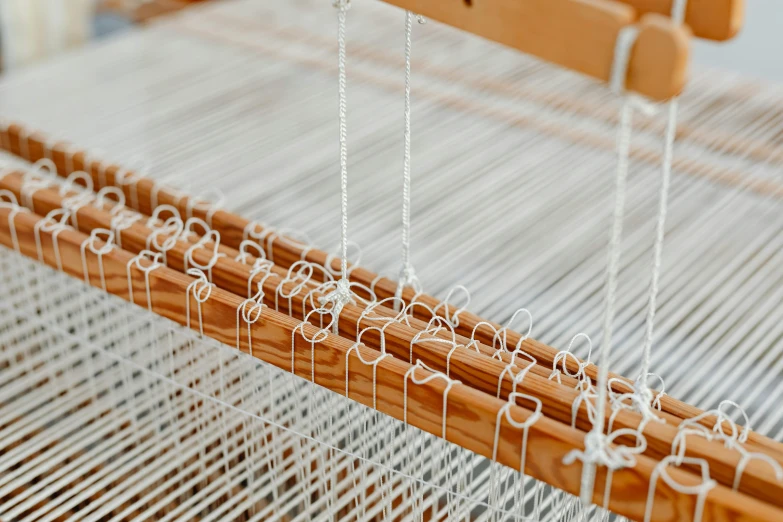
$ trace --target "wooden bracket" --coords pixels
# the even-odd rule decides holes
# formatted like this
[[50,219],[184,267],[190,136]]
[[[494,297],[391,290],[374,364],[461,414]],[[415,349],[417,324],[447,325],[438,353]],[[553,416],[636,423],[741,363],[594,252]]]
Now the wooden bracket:
[[689,44],[690,30],[659,14],[649,13],[638,20],[638,11],[632,7],[610,0],[457,0],[450,1],[415,0],[385,0],[391,4],[527,53],[547,61],[606,82],[610,81],[617,37],[622,29],[638,22],[639,34],[631,52],[625,89],[655,100],[662,101],[678,95],[684,86],[689,58]]

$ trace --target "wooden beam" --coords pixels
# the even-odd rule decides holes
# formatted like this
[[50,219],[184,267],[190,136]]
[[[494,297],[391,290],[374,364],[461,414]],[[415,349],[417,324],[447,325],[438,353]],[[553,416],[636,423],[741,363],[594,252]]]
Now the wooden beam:
[[[26,160],[33,162],[45,157],[53,160],[60,176],[66,177],[76,170],[87,171],[97,188],[101,188],[101,178],[108,185],[117,186],[117,179],[123,168],[117,165],[95,161],[88,162],[86,152],[67,143],[50,141],[39,133],[30,131],[19,125],[14,124],[0,129],[0,147]],[[153,203],[173,205],[185,216],[189,197],[157,185],[153,179],[138,176],[132,172],[136,180],[133,184],[121,185],[129,204],[135,200],[130,195],[135,195],[136,209],[149,216],[154,209]],[[329,258],[326,252],[308,246],[307,251],[293,239],[274,241],[271,245],[275,263],[287,268],[304,256],[306,260],[324,266]],[[244,217],[219,209],[212,218],[213,229],[220,231],[223,244],[238,248],[244,238],[244,231],[254,223]],[[551,367],[558,350],[533,339],[523,339],[519,332],[507,330],[508,344],[514,346],[521,342],[521,348],[538,360],[539,364]],[[383,278],[363,267],[354,267],[350,273],[351,280],[367,286],[373,285],[380,300],[396,295],[397,282]],[[703,411],[665,394],[661,399],[662,412],[683,420],[701,415]],[[454,330],[460,335],[470,337],[476,325],[482,322],[489,322],[497,327],[501,326],[465,310],[459,314],[459,323]],[[756,432],[750,432],[748,440],[781,461],[781,444]],[[415,298],[444,317],[455,313],[455,307],[446,305],[433,296],[422,294]],[[475,339],[490,347],[493,343],[493,333],[486,329],[478,329]],[[580,362],[575,358],[569,358],[564,362],[570,373],[575,373]],[[711,429],[718,420],[713,416],[705,416],[700,422]],[[594,380],[597,376],[597,366],[590,364],[585,367],[586,374]],[[414,308],[413,313],[425,321],[430,319],[424,309]],[[415,296],[411,288],[403,290],[403,298],[409,303]],[[205,220],[207,209],[197,208],[192,213]],[[261,238],[271,234],[273,230],[265,230],[259,226],[255,227]],[[619,394],[629,391],[623,386],[615,383],[613,390]],[[633,383],[621,376],[610,374],[610,376]],[[339,265],[335,263],[332,267],[339,271]],[[267,246],[263,238],[260,242]],[[157,199],[153,202],[153,193]]]
[[[128,266],[135,256],[116,247],[99,257],[90,253],[82,259],[81,246],[89,237],[68,227],[57,233],[56,246],[52,231],[40,226],[40,252],[35,235],[42,217],[32,213],[15,213],[7,206],[0,209],[0,244],[13,249],[12,223],[20,254],[43,262],[81,280],[85,280],[83,265],[87,266],[87,283],[111,293],[182,325],[186,325],[219,342],[235,345],[236,311],[243,298],[215,288],[199,309],[191,302],[189,317],[186,302],[193,301],[189,288],[194,279],[166,267],[151,270],[147,279],[140,269],[130,268],[132,295],[128,287]],[[403,392],[410,365],[393,357],[379,361],[375,380],[371,367],[362,363],[355,351],[349,353],[352,342],[327,334],[315,351],[303,337],[295,334],[299,321],[265,308],[259,320],[251,326],[254,340],[253,356],[343,395],[347,372],[350,377],[350,398],[368,406],[376,402],[377,410],[398,419],[403,419]],[[542,416],[529,427],[525,470],[527,474],[575,495],[579,492],[582,464],[562,465],[563,459],[571,450],[584,448],[584,433]],[[495,445],[496,418],[506,403],[460,384],[455,384],[448,395],[447,440],[491,459]],[[609,507],[612,511],[636,520],[643,520],[656,461],[639,455],[635,466],[614,471]],[[727,521],[756,520],[773,521],[781,519],[782,511],[756,499],[717,485],[707,493],[704,509],[705,519]],[[424,384],[407,386],[407,422],[436,436],[441,433],[444,381],[435,379]],[[693,520],[698,497],[680,493],[663,480],[656,480],[651,521]],[[497,461],[516,470],[520,466],[521,430],[501,420],[497,449]],[[676,483],[695,486],[701,479],[679,468],[668,468],[668,473]],[[606,469],[599,466],[593,501],[600,504],[606,482]],[[513,419],[522,422],[533,413],[513,404],[509,410]],[[364,346],[358,346],[365,360],[373,360],[380,354]],[[319,330],[309,324],[301,327],[309,337]],[[239,349],[249,353],[248,343],[241,340]],[[419,379],[427,375],[426,370],[417,370]],[[292,351],[296,361],[292,369]]]
[[[691,29],[696,37],[712,40],[723,41],[733,38],[740,30],[744,22],[745,0],[687,0],[685,16],[685,22]],[[671,14],[674,0],[617,0],[632,7],[640,13],[655,13],[666,16]]]
[[[493,350],[488,346],[480,353],[462,348],[452,352],[451,345],[429,341],[419,343],[410,351],[418,331],[401,323],[385,326],[385,348],[396,357],[406,361],[413,354],[412,362],[419,359],[435,370],[445,372],[448,368],[452,377],[477,390],[494,396],[501,382],[500,397],[506,399],[515,387],[510,378],[504,378],[506,363],[491,357]],[[536,397],[541,401],[544,414],[567,425],[572,422],[572,406],[579,396],[573,385],[564,386],[532,372],[515,386],[519,391]],[[733,485],[740,454],[716,441],[707,441],[700,437],[688,437],[686,455],[707,460],[714,479],[727,486]],[[744,471],[739,490],[776,504],[783,499],[783,487],[767,464],[752,460]],[[218,259],[212,270],[212,280],[219,287],[243,298],[246,294],[247,283],[252,277],[249,266],[232,260],[237,252],[226,252],[229,257]],[[678,432],[675,424],[650,423],[645,429],[647,444],[645,455],[661,460],[669,454]],[[266,303],[293,317],[304,317],[304,294],[300,294],[291,300],[283,299],[279,301],[274,297],[282,283],[289,296],[294,284],[285,285],[278,275],[263,278]],[[75,222],[85,234],[99,228],[111,229],[112,215],[107,211],[87,205],[78,209]],[[30,209],[42,215],[63,207],[64,199],[57,190],[41,188],[24,198]],[[343,336],[356,340],[356,331],[373,323],[361,321],[365,311],[362,307],[348,304],[340,316],[340,331]],[[147,247],[151,229],[137,223],[122,232],[122,247],[130,252],[139,253]],[[167,266],[184,273],[184,259],[191,244],[179,242],[166,253]],[[11,173],[0,178],[0,188],[10,191],[21,199],[23,183],[22,173]],[[614,429],[633,429],[640,425],[641,415],[628,411],[620,411],[615,418]],[[576,413],[576,426],[586,432],[592,427],[586,405],[582,404]],[[194,251],[194,260],[203,266],[210,264],[212,249],[205,248]],[[370,330],[362,339],[372,347],[381,347],[380,334]],[[637,442],[632,436],[618,441],[632,445]],[[782,461],[782,455],[773,453],[772,457]],[[390,310],[380,315],[394,316]]]
[[[637,22],[637,12],[633,7],[609,0],[384,0],[391,4],[488,39],[605,82],[610,82],[617,37],[621,30]],[[661,15],[650,13],[638,20],[639,36],[631,52],[625,85],[626,89],[655,100],[666,100],[680,93],[685,83],[689,54],[690,30]]]

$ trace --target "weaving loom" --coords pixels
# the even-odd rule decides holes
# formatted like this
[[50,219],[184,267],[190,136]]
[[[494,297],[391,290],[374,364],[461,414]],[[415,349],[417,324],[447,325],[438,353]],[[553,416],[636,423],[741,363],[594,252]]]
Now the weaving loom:
[[[0,79],[0,520],[783,520],[783,333],[780,197],[783,90],[716,71],[688,70],[686,48],[660,46],[660,37],[728,39],[739,29],[741,2],[715,2],[705,19],[698,1],[667,17],[641,17],[637,36],[607,22],[638,14],[624,2],[571,0],[519,3],[554,10],[541,20],[527,12],[523,36],[496,29],[520,21],[483,8],[508,2],[468,2],[445,12],[441,3],[229,0],[195,7],[36,67]],[[578,52],[559,53],[552,37],[545,51],[527,37],[537,27],[549,37],[603,4],[604,22],[612,27]],[[473,27],[470,17],[495,16],[495,31]],[[473,31],[506,47],[431,20]]]

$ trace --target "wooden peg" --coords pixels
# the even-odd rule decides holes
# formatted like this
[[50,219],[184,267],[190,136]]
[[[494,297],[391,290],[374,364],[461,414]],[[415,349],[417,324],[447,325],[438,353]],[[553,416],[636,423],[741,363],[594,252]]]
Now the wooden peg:
[[[633,7],[610,0],[465,0],[452,2],[425,0],[384,0],[394,5],[519,50],[550,62],[606,82],[610,81],[617,37],[621,30],[637,22],[637,12]],[[656,100],[665,100],[680,93],[684,85],[689,55],[689,30],[662,16],[652,14],[642,18],[639,24],[639,37],[630,56],[626,86],[628,90]]]
[[[723,41],[733,38],[740,30],[744,22],[744,0],[687,0],[685,16],[685,23],[689,26],[696,37],[712,40]],[[674,0],[617,0],[634,8],[640,13],[655,13],[667,16],[671,14]]]

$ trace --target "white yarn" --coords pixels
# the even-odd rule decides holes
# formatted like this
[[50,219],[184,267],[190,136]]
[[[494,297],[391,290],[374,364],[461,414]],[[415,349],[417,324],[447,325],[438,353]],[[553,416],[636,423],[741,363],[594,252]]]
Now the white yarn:
[[[84,279],[89,285],[89,273],[85,250],[89,249],[97,257],[99,269],[99,275],[101,283],[101,288],[106,292],[106,287],[105,274],[103,262],[103,255],[110,253],[115,248],[114,239],[114,232],[106,229],[97,228],[92,230],[90,236],[85,239],[80,246]],[[97,246],[97,240],[103,241],[103,245]]]
[[347,156],[347,139],[346,60],[346,13],[350,6],[350,0],[336,0],[335,5],[338,10],[338,104],[339,130],[340,160],[341,198],[341,275],[344,280],[348,280],[348,191]]
[[[134,267],[138,270],[142,271],[145,277],[145,287],[147,307],[148,311],[152,312],[152,302],[150,284],[150,273],[164,265],[160,262],[162,254],[153,252],[148,250],[144,250],[127,262],[126,271],[129,296],[129,302],[134,303],[132,278],[131,273],[131,268]],[[190,328],[189,297],[186,301],[188,328]],[[142,260],[146,260],[149,264],[146,266],[142,265]],[[188,297],[190,292],[190,287],[188,287]]]
[[[704,505],[708,492],[718,484],[711,479],[709,473],[709,464],[703,459],[689,457],[679,458],[672,456],[667,456],[656,465],[651,476],[646,504],[644,522],[650,522],[654,507],[654,499],[657,483],[659,478],[663,479],[670,488],[680,493],[697,495],[697,501],[693,517],[693,522],[700,522],[703,514]],[[669,474],[667,470],[669,465],[679,466],[683,464],[700,467],[702,481],[699,485],[686,486],[676,482]]]
[[[606,298],[602,330],[603,334],[598,374],[596,404],[592,430],[585,436],[585,452],[569,453],[571,463],[576,457],[584,462],[580,487],[580,497],[583,505],[589,505],[592,501],[596,467],[596,463],[614,469],[628,464],[627,460],[611,458],[608,445],[611,439],[605,436],[603,432],[605,427],[608,379],[608,369],[611,364],[612,332],[615,312],[617,284],[629,161],[629,153],[632,128],[632,107],[630,98],[626,97],[622,103],[619,126],[617,133],[617,165],[615,183],[615,202],[609,243],[606,273]],[[610,85],[615,92],[621,93],[624,87],[630,53],[638,33],[638,28],[631,26],[621,30],[617,38]]]
[[[202,309],[202,304],[208,300],[215,286],[200,269],[192,268],[187,270],[187,275],[195,278],[188,286],[186,292],[186,324],[187,328],[191,329],[190,310],[191,293],[196,302],[199,325],[199,332],[202,337],[204,336]],[[152,269],[148,269],[144,271],[147,278],[146,286],[149,297],[149,273]],[[148,296],[148,303],[151,312],[151,303]],[[130,272],[128,272],[129,282],[130,285]],[[156,265],[155,268],[161,265]]]
[[[678,106],[678,100],[676,96],[669,102],[665,134],[661,173],[661,183],[659,197],[659,205],[653,251],[653,259],[645,325],[645,334],[640,374],[637,379],[637,387],[643,400],[640,407],[646,411],[642,414],[649,415],[647,411],[648,397],[652,396],[647,383],[647,377],[650,372],[650,362],[653,339],[657,297],[659,290],[659,284],[666,219],[668,211],[668,197],[671,179],[674,143],[676,135]],[[687,0],[675,0],[672,5],[671,16],[674,22],[678,24],[684,23]]]
[[11,191],[4,189],[0,189],[0,208],[8,208],[10,211],[7,217],[13,248],[15,252],[20,253],[20,249],[17,232],[16,233],[15,217],[19,212],[30,213],[28,208],[19,206],[19,205],[15,196]]
[[413,286],[419,292],[419,284],[411,260],[410,234],[411,178],[411,64],[412,30],[413,13],[406,10],[405,17],[405,90],[404,113],[404,146],[403,179],[402,228],[402,267],[400,271],[398,284],[395,297],[401,298],[404,287]]
[[639,384],[642,388],[647,388],[646,377],[650,372],[650,361],[653,338],[656,309],[656,302],[659,289],[659,285],[666,218],[668,210],[668,196],[671,178],[674,142],[676,133],[676,126],[678,103],[675,98],[669,103],[661,177],[661,184],[659,196],[659,204],[655,235],[653,259],[647,311],[641,370],[638,378]]

